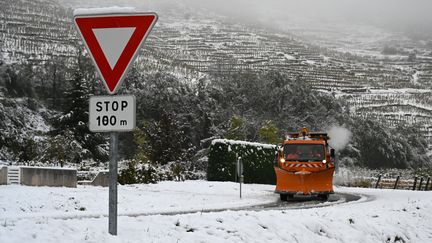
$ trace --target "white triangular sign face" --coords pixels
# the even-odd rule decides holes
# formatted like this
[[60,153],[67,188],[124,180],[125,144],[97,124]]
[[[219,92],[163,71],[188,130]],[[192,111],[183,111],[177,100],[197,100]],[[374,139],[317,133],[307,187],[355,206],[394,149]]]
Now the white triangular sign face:
[[101,28],[93,29],[93,33],[94,33],[99,44],[112,70],[113,70],[120,56],[123,52],[127,44],[136,28],[134,27],[127,27],[125,28]]

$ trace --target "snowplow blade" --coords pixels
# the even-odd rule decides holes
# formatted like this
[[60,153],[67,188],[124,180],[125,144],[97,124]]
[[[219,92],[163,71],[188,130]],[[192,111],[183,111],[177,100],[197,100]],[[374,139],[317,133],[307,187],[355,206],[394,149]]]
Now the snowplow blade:
[[334,169],[334,167],[328,168],[324,170],[314,171],[308,171],[304,170],[300,171],[287,171],[275,166],[275,171],[277,179],[277,183],[275,192],[281,194],[301,194],[305,195],[314,194],[326,194],[333,193],[333,188],[332,184]]

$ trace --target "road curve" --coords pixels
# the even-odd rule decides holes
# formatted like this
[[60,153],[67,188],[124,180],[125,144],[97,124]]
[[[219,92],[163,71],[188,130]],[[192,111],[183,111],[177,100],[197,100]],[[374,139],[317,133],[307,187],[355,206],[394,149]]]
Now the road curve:
[[344,193],[336,193],[330,195],[329,199],[326,201],[319,200],[317,197],[305,196],[299,197],[295,197],[286,201],[278,201],[273,204],[267,204],[269,205],[251,207],[251,209],[258,211],[267,210],[286,210],[303,209],[325,207],[343,203],[354,202],[360,202],[369,201],[373,199],[369,197],[364,195],[359,195]]
[[[288,210],[303,209],[325,207],[340,204],[352,202],[364,202],[373,200],[373,198],[365,195],[360,195],[344,193],[336,193],[331,195],[327,201],[321,201],[316,197],[305,196],[303,197],[295,197],[285,202],[278,200],[276,202],[259,205],[241,207],[233,208],[209,209],[197,210],[183,211],[169,212],[155,213],[127,214],[119,214],[119,216],[126,216],[133,217],[155,215],[176,215],[198,213],[209,213],[213,212],[234,211],[253,211],[276,210]],[[274,197],[278,196],[276,193]]]
[[[326,207],[338,204],[349,203],[356,203],[369,201],[373,200],[373,197],[364,195],[359,195],[344,193],[331,194],[327,201],[322,201],[315,197],[299,197],[297,196],[284,202],[277,199],[275,202],[258,205],[237,207],[214,209],[191,210],[166,212],[136,213],[121,213],[117,216],[136,217],[158,215],[168,215],[166,216],[199,213],[208,213],[228,211],[254,211],[277,210],[290,210],[314,208]],[[59,219],[77,219],[93,218],[108,217],[108,214],[88,214],[86,215],[67,215],[49,216],[44,218]],[[11,220],[20,220],[28,218],[34,218],[34,216],[26,216],[9,219]],[[279,195],[275,193],[275,198],[279,198]]]

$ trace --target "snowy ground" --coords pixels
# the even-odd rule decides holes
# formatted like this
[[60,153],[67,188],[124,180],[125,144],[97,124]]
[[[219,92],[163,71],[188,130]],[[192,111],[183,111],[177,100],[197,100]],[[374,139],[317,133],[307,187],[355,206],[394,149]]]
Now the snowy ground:
[[[212,213],[197,213],[174,215],[120,216],[118,220],[118,236],[112,236],[107,233],[107,217],[88,217],[107,214],[107,188],[96,187],[58,188],[14,186],[0,186],[0,242],[432,242],[432,192],[346,188],[334,188],[339,192],[367,195],[368,200],[310,209],[250,211],[243,210]],[[278,197],[272,193],[274,186],[264,185],[245,185],[243,200],[238,199],[238,184],[226,182],[188,181],[184,182],[164,182],[154,185],[119,186],[119,215],[133,215],[139,213],[147,213],[226,208],[236,208],[256,204],[264,204],[276,201]]]
[[[252,205],[272,203],[277,200],[274,193],[274,186],[243,184],[244,199],[239,200],[239,185],[234,183],[197,181],[191,181],[179,182],[167,181],[156,184],[142,184],[119,186],[118,191],[118,211],[119,215],[149,214],[171,212],[195,211],[206,209],[240,208]],[[8,186],[0,186],[0,219],[31,218],[43,217],[66,218],[76,217],[103,216],[108,214],[108,188],[89,186],[78,186],[78,188],[33,187],[10,185]]]

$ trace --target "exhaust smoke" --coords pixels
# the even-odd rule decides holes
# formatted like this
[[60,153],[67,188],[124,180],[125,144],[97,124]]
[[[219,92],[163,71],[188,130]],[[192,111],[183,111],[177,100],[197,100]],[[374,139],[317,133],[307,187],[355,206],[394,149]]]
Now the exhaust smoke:
[[342,150],[343,149],[347,146],[351,139],[352,135],[351,131],[344,127],[334,125],[327,129],[328,136],[330,137],[329,144],[331,147],[338,151]]

